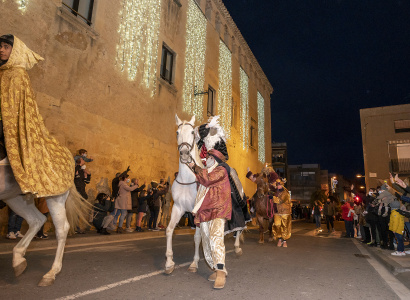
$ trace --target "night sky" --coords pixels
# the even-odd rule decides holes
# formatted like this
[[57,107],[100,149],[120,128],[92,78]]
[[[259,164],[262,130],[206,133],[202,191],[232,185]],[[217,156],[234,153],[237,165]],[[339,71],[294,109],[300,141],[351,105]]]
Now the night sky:
[[359,109],[410,103],[410,0],[350,0],[223,0],[224,3],[269,80],[274,89],[271,99],[272,131],[272,141],[288,143],[288,164],[319,163],[322,169],[327,169],[331,172],[342,174],[349,178],[364,171]]

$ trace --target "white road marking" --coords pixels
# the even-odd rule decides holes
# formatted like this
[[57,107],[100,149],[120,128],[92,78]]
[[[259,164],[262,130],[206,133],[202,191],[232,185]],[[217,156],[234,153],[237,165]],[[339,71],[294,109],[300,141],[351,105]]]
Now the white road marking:
[[353,242],[362,254],[371,256],[371,258],[367,260],[369,263],[381,277],[386,283],[400,299],[407,300],[409,299],[410,291],[409,289],[394,276],[381,264],[374,258],[372,256],[357,240],[353,239]]
[[[111,289],[127,284],[142,280],[143,279],[149,278],[164,273],[164,270],[158,270],[160,271],[156,271],[149,273],[141,275],[124,280],[110,284],[109,284],[93,289],[59,298],[56,300],[70,300],[75,299],[89,295],[98,293]],[[192,262],[187,262],[176,266],[175,269],[177,269],[183,267],[189,266]],[[230,250],[225,252],[227,254],[235,251],[233,250]],[[204,259],[200,259],[201,261]]]
[[[94,242],[78,244],[69,245],[65,245],[65,248],[72,248],[90,246],[109,244],[120,243],[129,242],[139,240],[145,240],[159,238],[163,238],[166,236],[161,236],[149,237],[139,236],[141,237],[130,238],[126,240],[116,240],[100,242]],[[27,249],[27,252],[40,251],[52,250],[56,250],[57,248],[57,241],[55,241],[56,246],[39,248]],[[12,249],[11,251],[6,251],[0,252],[0,255],[11,254],[13,253]],[[183,234],[177,234],[180,235],[192,235],[192,233],[185,233]]]

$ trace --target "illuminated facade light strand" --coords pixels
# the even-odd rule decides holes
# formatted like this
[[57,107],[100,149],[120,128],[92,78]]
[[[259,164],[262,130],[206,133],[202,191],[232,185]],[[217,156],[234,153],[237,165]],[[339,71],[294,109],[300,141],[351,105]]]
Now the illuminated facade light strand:
[[219,67],[218,71],[219,73],[218,108],[218,114],[221,116],[220,123],[226,134],[227,138],[231,137],[230,136],[232,117],[232,54],[229,49],[224,42],[220,39],[219,54]]
[[264,106],[265,102],[263,97],[262,96],[258,90],[257,95],[257,100],[258,120],[258,159],[263,163],[265,163],[265,132],[264,128],[265,124],[265,117]]
[[17,3],[18,7],[18,9],[24,13],[26,11],[28,4],[29,0],[16,0],[15,2]]
[[203,119],[203,102],[204,96],[200,95],[194,96],[195,85],[200,92],[204,89],[205,79],[205,66],[206,44],[207,21],[200,9],[194,1],[195,0],[188,0],[188,6],[186,34],[185,67],[183,89],[183,111],[196,116],[199,121]]
[[116,62],[122,72],[126,72],[129,80],[134,81],[138,74],[141,79],[141,83],[150,91],[151,96],[155,95],[156,87],[156,76],[157,64],[159,31],[160,27],[161,4],[161,0],[124,0],[122,9],[120,12],[120,22],[118,31],[120,38],[117,47],[117,51]]
[[241,105],[240,109],[241,127],[241,137],[242,145],[243,149],[247,151],[249,146],[249,89],[248,91],[249,85],[249,79],[245,71],[240,66],[240,93]]

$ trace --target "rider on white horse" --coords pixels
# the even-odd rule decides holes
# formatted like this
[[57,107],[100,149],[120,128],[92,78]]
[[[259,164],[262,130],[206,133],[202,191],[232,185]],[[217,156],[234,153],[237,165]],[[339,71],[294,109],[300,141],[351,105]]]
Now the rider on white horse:
[[247,202],[245,198],[246,197],[243,191],[242,185],[234,168],[230,167],[226,162],[229,158],[228,151],[226,145],[226,137],[222,128],[219,123],[219,116],[215,116],[210,118],[208,123],[201,125],[196,128],[196,141],[199,149],[201,149],[201,157],[203,157],[206,152],[212,149],[218,150],[224,157],[224,161],[220,165],[224,167],[227,170],[231,187],[232,209],[232,216],[231,220],[227,221],[225,225],[225,234],[241,231],[246,228],[246,223],[251,221],[251,217],[248,211]]
[[26,268],[27,262],[24,257],[26,250],[34,236],[47,219],[34,205],[34,197],[46,197],[47,205],[54,223],[58,243],[56,256],[52,268],[40,281],[39,286],[48,286],[53,284],[56,275],[61,271],[64,248],[68,231],[81,219],[86,221],[84,215],[87,205],[75,189],[74,182],[74,162],[70,151],[50,135],[39,112],[27,71],[44,59],[28,48],[23,42],[13,35],[2,35],[0,39],[0,91],[2,131],[4,135],[7,158],[2,159],[0,163],[0,199],[4,200],[11,209],[27,221],[29,228],[25,235],[13,249],[13,266],[16,276],[21,275]]

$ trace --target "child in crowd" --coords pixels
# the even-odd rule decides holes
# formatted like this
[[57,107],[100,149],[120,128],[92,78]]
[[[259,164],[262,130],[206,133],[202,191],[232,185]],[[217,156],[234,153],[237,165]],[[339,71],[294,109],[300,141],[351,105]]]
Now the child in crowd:
[[394,233],[397,240],[397,251],[391,253],[391,255],[396,256],[405,256],[406,254],[410,254],[410,250],[408,251],[404,251],[403,232],[404,234],[404,216],[403,216],[396,210],[400,209],[401,204],[400,201],[394,200],[396,201],[391,202],[390,205],[391,211],[389,229]]

